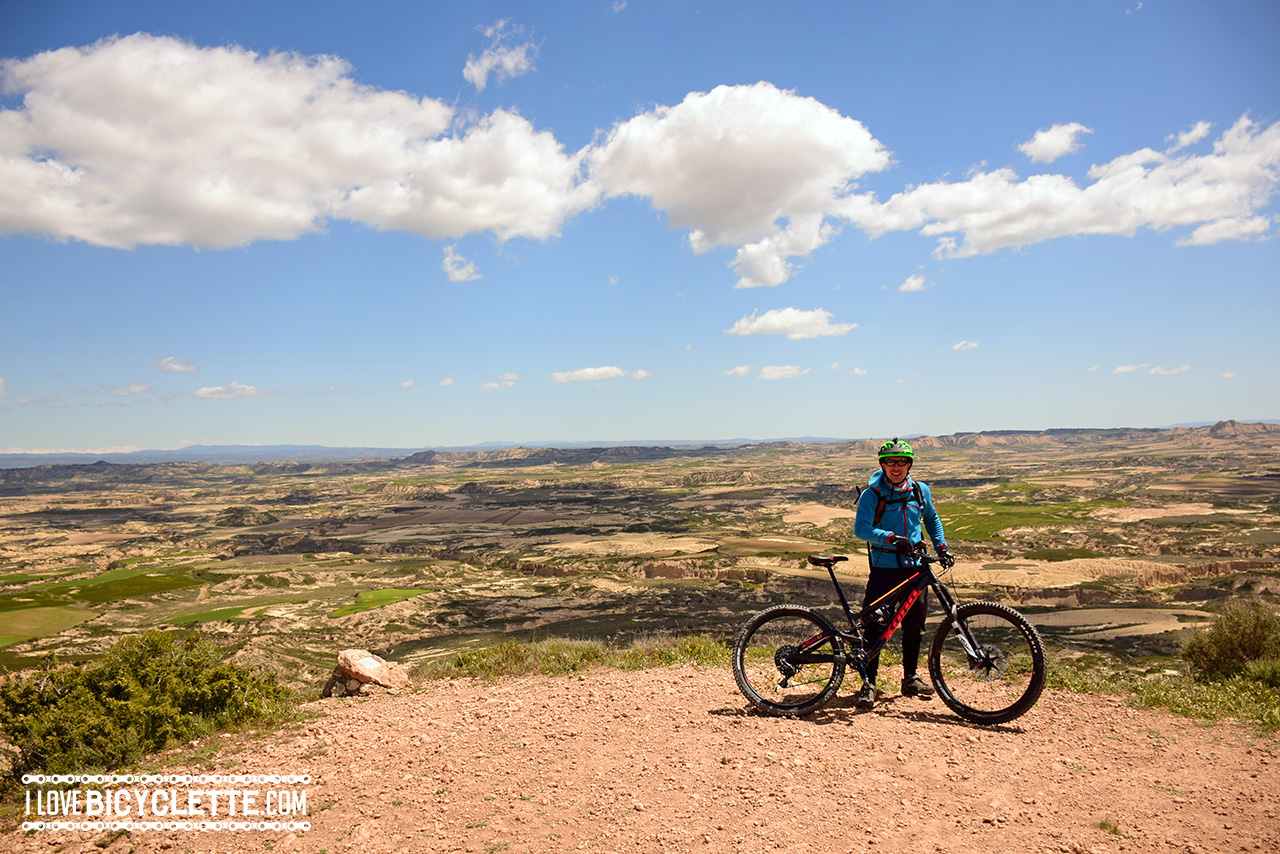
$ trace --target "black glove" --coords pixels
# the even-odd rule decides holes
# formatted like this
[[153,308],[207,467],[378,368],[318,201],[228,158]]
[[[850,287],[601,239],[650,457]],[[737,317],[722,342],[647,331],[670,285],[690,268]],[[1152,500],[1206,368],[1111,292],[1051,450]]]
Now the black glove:
[[937,546],[936,549],[940,563],[944,569],[949,569],[955,564],[955,557],[949,551],[945,543]]
[[889,544],[893,545],[899,555],[910,557],[914,555],[915,549],[910,540],[906,537],[895,535],[894,534]]

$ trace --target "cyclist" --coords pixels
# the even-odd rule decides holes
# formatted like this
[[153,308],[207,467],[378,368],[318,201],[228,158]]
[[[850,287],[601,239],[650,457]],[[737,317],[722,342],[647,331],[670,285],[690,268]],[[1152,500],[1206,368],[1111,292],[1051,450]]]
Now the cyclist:
[[[895,438],[881,445],[878,454],[880,469],[871,476],[868,488],[862,491],[855,516],[855,536],[868,542],[870,572],[863,604],[864,609],[914,574],[917,561],[909,556],[915,543],[923,540],[922,525],[928,533],[943,566],[948,568],[955,562],[947,548],[942,522],[934,507],[928,486],[911,478],[910,472],[914,459],[913,450],[907,442]],[[935,688],[916,674],[927,607],[927,590],[909,610],[902,624],[903,674],[901,693],[906,696],[932,697]],[[859,709],[873,708],[877,695],[875,685],[879,656],[871,660],[866,681],[854,700]],[[889,627],[881,622],[870,622],[867,631],[869,637],[878,637]]]

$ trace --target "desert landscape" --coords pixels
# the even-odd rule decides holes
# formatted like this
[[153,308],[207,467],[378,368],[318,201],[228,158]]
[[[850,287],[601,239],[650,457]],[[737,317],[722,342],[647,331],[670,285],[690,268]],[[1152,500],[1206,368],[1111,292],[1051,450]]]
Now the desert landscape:
[[[212,735],[148,760],[142,772],[193,776],[241,773],[308,776],[307,824],[232,831],[78,829],[5,832],[7,851],[146,852],[250,850],[540,852],[795,851],[1054,852],[1275,850],[1280,772],[1274,737],[1233,721],[1208,724],[1126,705],[1122,697],[1051,690],[1013,725],[973,727],[933,702],[890,695],[870,713],[854,709],[850,687],[829,708],[799,721],[751,713],[726,668],[682,666],[508,679],[418,681],[409,692],[318,699],[339,649],[366,648],[407,668],[509,639],[588,638],[620,643],[657,634],[699,634],[727,640],[751,611],[786,600],[830,606],[829,582],[803,562],[809,552],[851,553],[843,579],[856,595],[866,574],[851,528],[857,489],[874,465],[874,441],[844,443],[437,452],[340,463],[69,465],[0,470],[0,665],[10,671],[93,657],[118,637],[151,629],[196,630],[215,638],[240,662],[274,670],[306,699],[298,722],[270,732]],[[1203,428],[974,434],[916,439],[918,477],[930,483],[959,561],[949,581],[963,599],[992,598],[1019,606],[1039,628],[1051,658],[1154,675],[1182,668],[1180,644],[1226,600],[1280,601],[1280,426],[1227,422]]]
[[[751,611],[787,599],[822,605],[832,603],[829,581],[803,561],[809,552],[849,553],[843,578],[855,593],[865,577],[864,548],[851,533],[858,490],[874,467],[875,441],[843,443],[545,449],[418,453],[402,459],[226,465],[184,463],[63,465],[0,469],[0,668],[20,671],[54,653],[63,661],[92,656],[120,635],[158,628],[199,629],[234,649],[237,660],[274,669],[305,693],[318,693],[340,648],[362,647],[405,665],[510,638],[575,637],[624,640],[652,633],[705,633],[728,638]],[[1198,428],[981,433],[918,438],[915,475],[931,485],[958,563],[950,579],[962,598],[995,598],[1025,611],[1060,656],[1116,650],[1134,667],[1165,668],[1187,629],[1205,621],[1212,603],[1232,596],[1280,601],[1280,425],[1227,423]]]

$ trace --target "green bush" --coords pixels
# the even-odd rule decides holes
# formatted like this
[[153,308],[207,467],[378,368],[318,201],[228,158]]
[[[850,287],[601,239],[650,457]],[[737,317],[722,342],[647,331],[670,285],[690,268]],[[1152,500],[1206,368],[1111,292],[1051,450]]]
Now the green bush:
[[87,665],[56,667],[51,659],[41,673],[7,678],[0,686],[0,727],[18,752],[10,772],[16,777],[26,773],[98,773],[131,763],[148,753],[223,728],[256,721],[284,719],[291,714],[290,693],[273,678],[224,660],[222,648],[199,636],[154,631],[118,640],[101,659]]
[[[1245,673],[1253,664],[1255,671],[1264,666],[1257,663],[1280,661],[1280,617],[1257,599],[1246,602],[1229,601],[1206,628],[1193,635],[1183,648],[1183,657],[1192,667],[1198,678],[1211,681],[1223,679]],[[1270,672],[1275,673],[1273,664]]]

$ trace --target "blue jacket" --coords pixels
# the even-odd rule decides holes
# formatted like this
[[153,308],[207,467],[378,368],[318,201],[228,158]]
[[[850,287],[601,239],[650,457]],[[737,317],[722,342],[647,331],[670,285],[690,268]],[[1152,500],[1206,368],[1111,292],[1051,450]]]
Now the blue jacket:
[[[920,488],[921,502],[917,502],[914,492],[909,489],[905,494],[905,501],[895,496],[893,487],[884,476],[883,470],[878,470],[871,476],[868,487],[862,491],[855,516],[855,535],[869,543],[872,567],[899,568],[899,559],[896,550],[887,544],[890,533],[898,537],[908,537],[914,544],[923,540],[922,523],[935,548],[945,544],[945,536],[942,523],[933,504],[929,487],[921,481],[914,481]],[[882,496],[886,502],[884,511],[878,525],[874,523],[875,512]]]

